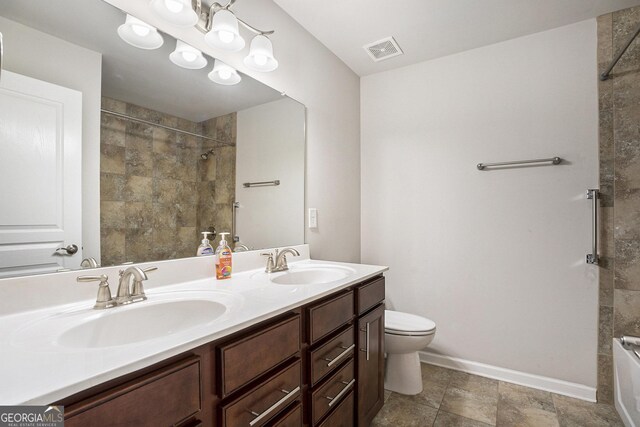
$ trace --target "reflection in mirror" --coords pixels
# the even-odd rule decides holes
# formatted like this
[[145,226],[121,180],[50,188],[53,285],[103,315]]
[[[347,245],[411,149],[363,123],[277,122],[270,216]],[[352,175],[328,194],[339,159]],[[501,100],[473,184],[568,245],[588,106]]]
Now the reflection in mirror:
[[208,76],[214,68],[214,58],[203,55],[204,67],[192,70],[179,65],[174,51],[185,52],[185,46],[161,31],[162,47],[145,51],[124,42],[118,35],[118,28],[125,22],[126,14],[101,0],[24,0],[0,3],[0,32],[4,33],[5,59],[0,88],[0,191],[0,277],[50,272],[63,268],[81,268],[195,256],[203,231],[232,232],[236,251],[303,243],[305,116],[303,105],[242,74],[237,85],[218,85]]

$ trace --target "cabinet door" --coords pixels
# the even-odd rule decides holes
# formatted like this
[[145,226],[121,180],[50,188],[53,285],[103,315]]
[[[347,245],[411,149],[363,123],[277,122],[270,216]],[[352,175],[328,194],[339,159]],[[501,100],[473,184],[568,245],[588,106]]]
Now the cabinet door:
[[376,309],[358,319],[358,338],[357,375],[358,385],[357,403],[358,427],[369,426],[375,416],[384,404],[384,304],[380,304]]

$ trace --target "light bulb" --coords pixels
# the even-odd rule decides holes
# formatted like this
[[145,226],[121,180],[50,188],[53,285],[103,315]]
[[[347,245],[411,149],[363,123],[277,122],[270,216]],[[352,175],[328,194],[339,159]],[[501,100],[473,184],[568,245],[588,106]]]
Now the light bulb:
[[192,62],[196,60],[198,56],[193,52],[187,51],[183,51],[181,54],[183,59],[188,62]]
[[254,59],[255,63],[261,66],[265,65],[266,64],[268,59],[265,55],[258,54],[254,56]]
[[166,9],[173,13],[181,13],[184,8],[184,3],[180,1],[176,0],[164,0],[164,2]]
[[229,31],[222,30],[218,32],[218,36],[220,40],[224,43],[230,43],[234,40],[234,36],[235,37],[233,33]]
[[221,79],[226,80],[227,80],[231,77],[232,73],[228,68],[221,68],[218,72],[219,75]]
[[136,24],[132,24],[131,27],[132,31],[137,35],[141,37],[145,37],[150,34],[150,29],[147,27],[142,25]]

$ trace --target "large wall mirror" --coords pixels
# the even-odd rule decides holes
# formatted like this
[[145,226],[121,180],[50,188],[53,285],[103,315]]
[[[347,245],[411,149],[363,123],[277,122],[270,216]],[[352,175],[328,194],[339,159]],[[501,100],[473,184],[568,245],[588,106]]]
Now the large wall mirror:
[[196,58],[207,63],[202,69],[189,69],[176,65],[169,57],[193,63],[193,55],[180,53],[181,42],[161,32],[162,45],[154,49],[140,49],[124,42],[117,30],[125,22],[126,14],[101,0],[22,0],[0,2],[0,31],[4,36],[4,66],[0,83],[0,278],[65,270],[93,265],[92,257],[102,266],[195,256],[203,231],[232,233],[235,251],[304,243],[305,106],[245,75],[232,75],[237,84],[219,84],[213,80],[214,57]]

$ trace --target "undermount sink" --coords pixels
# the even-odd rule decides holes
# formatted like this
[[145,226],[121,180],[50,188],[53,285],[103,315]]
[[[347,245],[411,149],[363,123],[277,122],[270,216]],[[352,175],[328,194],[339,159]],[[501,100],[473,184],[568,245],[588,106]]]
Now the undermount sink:
[[17,346],[42,350],[64,347],[71,349],[92,349],[139,344],[208,326],[215,322],[221,321],[225,316],[242,298],[227,292],[217,291],[177,291],[154,294],[147,292],[148,300],[103,310],[95,310],[90,307],[74,308],[35,320],[14,333],[12,344]]
[[218,302],[205,300],[183,300],[181,301],[168,301],[151,305],[141,304],[126,311],[117,312],[117,307],[114,311],[102,316],[91,319],[67,330],[60,335],[57,341],[60,346],[75,348],[110,347],[135,343],[173,334],[214,321],[226,312],[226,306]]
[[289,270],[282,272],[267,274],[269,273],[261,273],[260,276],[267,276],[272,283],[282,285],[306,285],[330,283],[335,281],[345,279],[356,271],[347,267],[341,267],[337,266],[316,264],[312,265],[308,264],[290,266]]

